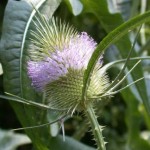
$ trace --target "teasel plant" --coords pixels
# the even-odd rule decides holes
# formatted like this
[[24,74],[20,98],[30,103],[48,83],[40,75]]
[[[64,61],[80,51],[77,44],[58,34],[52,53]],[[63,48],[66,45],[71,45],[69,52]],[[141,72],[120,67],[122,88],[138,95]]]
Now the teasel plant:
[[[30,58],[26,63],[27,69],[27,75],[31,81],[31,85],[35,90],[43,95],[44,99],[43,104],[38,103],[24,99],[6,92],[10,97],[5,96],[1,96],[2,98],[9,99],[23,103],[29,105],[33,105],[42,108],[49,109],[57,113],[58,117],[56,121],[49,123],[41,125],[41,126],[54,123],[58,121],[62,120],[67,117],[72,117],[76,111],[78,113],[83,113],[87,119],[87,123],[91,127],[98,149],[99,150],[106,150],[106,143],[102,134],[104,127],[99,124],[96,113],[97,105],[99,103],[102,101],[106,101],[111,98],[115,94],[142,80],[147,77],[143,77],[131,83],[120,89],[118,88],[137,65],[141,62],[142,58],[131,58],[131,54],[137,39],[140,29],[139,30],[132,47],[126,59],[120,60],[107,64],[103,66],[103,52],[101,51],[99,55],[95,61],[92,61],[93,57],[92,56],[96,54],[98,46],[94,39],[85,32],[79,32],[73,27],[57,18],[53,17],[49,19],[44,16],[35,8],[37,14],[33,22],[35,29],[34,31],[31,31],[32,38],[30,39],[32,42],[28,51]],[[110,81],[106,71],[116,64],[123,63],[124,63],[124,64],[120,72],[113,82]],[[124,72],[126,68],[128,63],[133,60],[137,60],[137,62],[124,76]],[[37,127],[41,127],[39,126],[21,128],[24,129],[29,129]],[[90,67],[91,63],[89,62],[94,62],[94,67]],[[91,68],[90,72],[87,68]],[[146,57],[142,59],[147,59]]]

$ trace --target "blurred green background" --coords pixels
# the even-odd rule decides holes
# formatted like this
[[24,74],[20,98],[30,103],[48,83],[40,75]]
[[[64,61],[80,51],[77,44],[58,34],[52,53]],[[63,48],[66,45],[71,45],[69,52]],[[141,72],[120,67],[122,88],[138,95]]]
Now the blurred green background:
[[[117,94],[104,104],[100,105],[98,110],[99,114],[99,120],[100,124],[106,126],[103,133],[106,140],[108,142],[107,147],[108,150],[150,150],[150,119],[146,110],[142,102],[138,92],[134,86],[132,89],[128,89],[118,94]],[[64,0],[60,4],[54,15],[68,22],[76,28],[79,32],[85,31],[99,43],[109,32],[125,21],[129,20],[129,19],[150,9],[150,1],[142,0],[111,0],[109,1],[99,0],[91,2],[87,0],[83,0],[79,1],[75,0],[74,1]],[[95,143],[92,139],[92,136],[90,132],[84,128],[86,126],[82,120],[82,116],[78,115],[68,120],[65,123],[66,135],[72,136],[76,139],[90,146],[95,147]],[[14,112],[11,106],[7,100],[0,100],[0,129],[7,130],[22,127]],[[146,23],[141,30],[141,32],[137,42],[135,46],[135,55],[132,56],[149,56],[150,52],[150,32],[149,23]],[[123,47],[126,48],[126,43],[128,44],[125,39],[121,39],[119,46],[113,45],[105,52],[104,57],[104,65],[114,60],[123,58],[127,57],[123,53]],[[7,0],[1,0],[0,5],[0,38],[3,31],[2,30],[3,21],[5,8],[7,4]],[[142,75],[149,75],[150,71],[150,61],[148,60],[142,62]],[[118,73],[120,69],[119,65],[107,71],[111,81],[115,78]],[[0,74],[0,94],[4,94],[3,79],[4,74]],[[128,35],[131,43],[134,41],[137,31],[136,29]],[[32,149],[32,144],[29,144],[25,146],[20,146],[17,150],[28,150]],[[149,90],[150,86],[150,82],[146,80],[146,89],[148,93],[149,102],[150,100]],[[123,85],[127,84],[132,80],[128,79]],[[24,130],[19,132],[24,133]],[[95,2],[98,5],[94,5]],[[126,51],[130,51],[127,48]],[[83,127],[83,131],[81,128]]]

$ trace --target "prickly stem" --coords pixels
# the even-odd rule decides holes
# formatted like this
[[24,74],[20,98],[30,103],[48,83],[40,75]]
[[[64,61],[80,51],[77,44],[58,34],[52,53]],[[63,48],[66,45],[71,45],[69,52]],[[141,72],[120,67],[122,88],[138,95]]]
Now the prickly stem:
[[99,124],[97,118],[95,114],[95,111],[94,111],[92,103],[87,103],[89,104],[85,104],[85,113],[90,123],[92,130],[92,131],[94,135],[94,137],[98,147],[98,150],[106,150],[105,143],[102,133],[102,128]]

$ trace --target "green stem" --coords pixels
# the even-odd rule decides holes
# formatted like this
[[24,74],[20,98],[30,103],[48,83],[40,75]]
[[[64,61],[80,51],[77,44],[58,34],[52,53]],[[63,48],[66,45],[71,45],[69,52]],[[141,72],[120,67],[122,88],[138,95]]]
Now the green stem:
[[99,150],[106,150],[105,144],[102,134],[102,128],[99,124],[97,120],[97,118],[94,111],[93,107],[91,103],[89,103],[85,106],[85,110],[87,111],[85,111],[88,118],[90,122],[94,136],[97,143],[98,149]]

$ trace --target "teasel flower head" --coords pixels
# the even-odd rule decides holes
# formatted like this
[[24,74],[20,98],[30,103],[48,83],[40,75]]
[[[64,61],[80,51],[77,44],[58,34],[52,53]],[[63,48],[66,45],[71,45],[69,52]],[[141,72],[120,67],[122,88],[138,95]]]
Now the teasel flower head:
[[[36,21],[34,23],[36,30],[31,32],[32,36],[32,40],[33,46],[29,52],[31,59],[27,63],[28,74],[33,86],[36,90],[41,92],[45,94],[46,98],[46,103],[52,108],[60,110],[66,110],[67,112],[71,112],[75,110],[79,111],[82,110],[82,95],[83,79],[84,73],[87,68],[88,63],[97,45],[97,43],[85,32],[78,33],[74,28],[60,20],[52,18],[51,20],[47,20],[43,15],[41,18],[36,17]],[[88,87],[86,103],[90,102],[92,103],[101,99],[100,95],[104,93],[108,87],[109,83],[107,75],[102,70],[102,56],[101,56],[92,74],[90,83]]]

